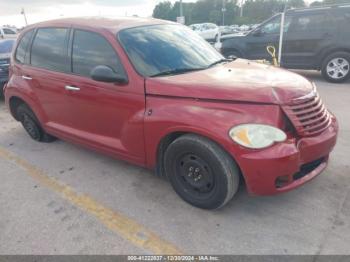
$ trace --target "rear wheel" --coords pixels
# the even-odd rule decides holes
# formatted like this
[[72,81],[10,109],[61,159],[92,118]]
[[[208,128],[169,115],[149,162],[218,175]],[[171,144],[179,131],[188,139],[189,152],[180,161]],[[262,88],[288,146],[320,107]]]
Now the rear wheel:
[[328,56],[324,61],[322,67],[322,74],[325,79],[330,82],[337,83],[343,82],[349,78],[350,74],[350,54],[345,52],[337,52]]
[[20,104],[17,108],[17,115],[24,128],[32,139],[39,142],[52,142],[56,140],[56,138],[45,132],[41,126],[40,125],[35,115],[29,107],[25,104]]
[[174,189],[181,198],[187,202],[197,207],[205,209],[215,209],[223,206],[230,201],[238,189],[239,183],[239,170],[232,158],[215,143],[205,138],[190,134],[180,137],[170,144],[165,154],[165,171]]
[[228,52],[225,54],[226,59],[227,58],[243,58],[242,54],[236,50],[232,50]]
[[0,83],[0,99],[4,98],[3,88],[5,84],[6,83]]
[[218,42],[219,35],[217,35],[219,34],[215,35],[214,41],[216,42],[214,43]]

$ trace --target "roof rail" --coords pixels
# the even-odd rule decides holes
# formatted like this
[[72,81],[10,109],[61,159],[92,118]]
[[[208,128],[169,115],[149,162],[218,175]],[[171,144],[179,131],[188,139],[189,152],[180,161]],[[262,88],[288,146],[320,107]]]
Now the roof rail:
[[323,5],[312,7],[296,8],[288,9],[287,12],[294,12],[305,11],[320,10],[324,9],[339,8],[350,8],[350,2],[348,3],[339,4],[327,5]]

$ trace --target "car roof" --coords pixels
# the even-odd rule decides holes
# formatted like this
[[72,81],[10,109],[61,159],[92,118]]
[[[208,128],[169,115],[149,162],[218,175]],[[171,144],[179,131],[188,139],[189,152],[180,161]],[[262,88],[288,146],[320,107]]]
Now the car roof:
[[157,19],[151,18],[129,17],[103,17],[98,16],[94,17],[84,17],[68,18],[52,20],[38,23],[26,27],[26,31],[33,28],[42,27],[56,27],[60,26],[69,27],[74,26],[91,28],[100,29],[104,29],[116,33],[123,29],[136,27],[141,26],[153,25],[166,24],[178,24],[173,22]]
[[325,5],[313,7],[309,7],[301,8],[290,9],[285,12],[289,13],[293,13],[308,12],[312,12],[328,10],[339,10],[346,9],[350,8],[350,4],[346,3],[342,4],[330,5]]

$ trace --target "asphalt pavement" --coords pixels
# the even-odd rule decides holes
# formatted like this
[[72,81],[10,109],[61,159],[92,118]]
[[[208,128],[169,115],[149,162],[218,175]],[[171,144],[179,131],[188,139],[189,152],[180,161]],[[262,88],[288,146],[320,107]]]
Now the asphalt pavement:
[[265,197],[251,197],[242,186],[235,198],[225,208],[215,211],[207,211],[198,209],[187,204],[178,197],[166,180],[159,178],[149,171],[60,140],[50,144],[37,143],[31,140],[19,123],[12,119],[2,101],[0,101],[0,254],[160,254],[164,253],[181,254],[350,254],[350,86],[350,82],[339,84],[327,84],[317,72],[297,71],[305,76],[314,80],[326,105],[337,116],[340,123],[340,132],[337,145],[331,156],[327,170],[309,183],[291,192],[275,196]]

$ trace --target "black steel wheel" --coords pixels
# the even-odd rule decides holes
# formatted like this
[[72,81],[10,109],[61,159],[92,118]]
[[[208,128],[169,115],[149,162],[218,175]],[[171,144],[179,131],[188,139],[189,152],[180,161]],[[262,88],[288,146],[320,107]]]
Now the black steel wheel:
[[17,108],[16,113],[19,120],[26,131],[33,140],[40,142],[52,142],[56,140],[56,138],[45,132],[39,123],[35,115],[29,107],[25,104],[20,104]]
[[189,134],[180,137],[170,144],[165,154],[165,171],[174,189],[180,197],[189,203],[197,207],[207,209],[215,209],[224,206],[234,195],[238,189],[239,181],[239,170],[232,158],[214,142],[206,138],[195,135]]
[[33,140],[40,141],[42,136],[41,131],[39,127],[31,117],[27,114],[23,114],[21,117],[21,122],[24,128]]
[[194,198],[206,198],[210,196],[214,192],[215,182],[214,174],[208,164],[199,156],[195,154],[189,153],[185,153],[184,155],[180,155],[175,161],[176,169],[176,178],[183,188],[186,188],[187,192]]

